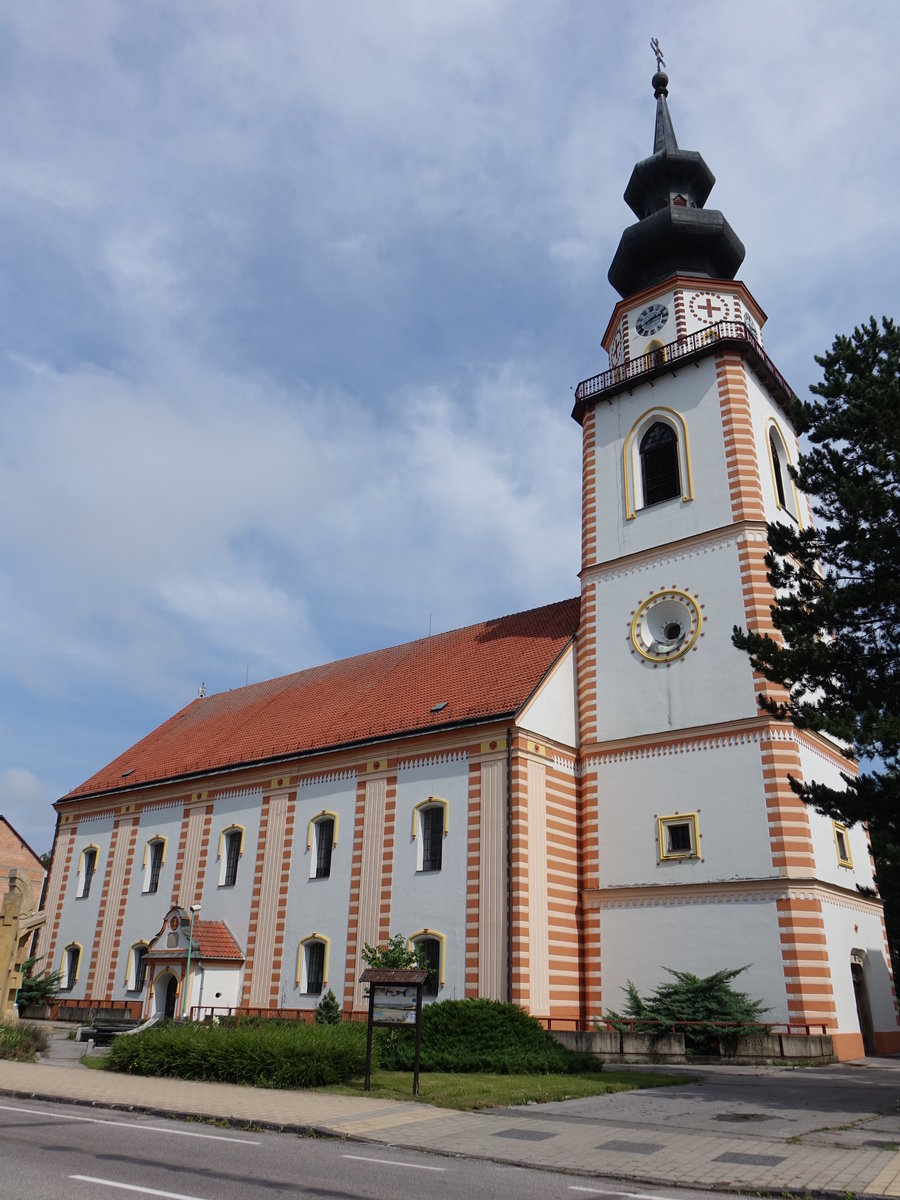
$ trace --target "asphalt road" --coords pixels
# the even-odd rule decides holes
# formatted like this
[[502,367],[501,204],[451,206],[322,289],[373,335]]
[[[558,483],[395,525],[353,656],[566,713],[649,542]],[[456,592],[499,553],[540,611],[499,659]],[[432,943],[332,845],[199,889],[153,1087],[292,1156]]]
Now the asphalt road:
[[307,1197],[316,1200],[389,1200],[426,1194],[430,1200],[571,1200],[593,1196],[634,1200],[686,1200],[702,1194],[683,1190],[624,1188],[614,1182],[504,1166],[488,1162],[429,1155],[334,1140],[250,1132],[124,1113],[96,1114],[78,1106],[0,1097],[0,1196],[7,1200],[95,1200],[99,1197],[165,1197],[175,1200],[272,1200],[277,1196]]

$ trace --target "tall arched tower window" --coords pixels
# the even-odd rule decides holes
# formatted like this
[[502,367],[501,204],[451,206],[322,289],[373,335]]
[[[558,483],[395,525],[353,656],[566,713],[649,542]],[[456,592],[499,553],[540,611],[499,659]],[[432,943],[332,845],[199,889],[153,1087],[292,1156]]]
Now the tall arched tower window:
[[671,425],[658,421],[653,423],[641,439],[640,451],[643,499],[645,507],[676,497],[681,494],[677,436]]
[[788,470],[790,460],[785,440],[774,420],[770,420],[767,425],[770,465],[778,509],[787,512],[795,521],[800,522],[800,508],[795,487]]
[[625,440],[623,449],[626,519],[632,520],[639,510],[676,498],[688,501],[693,499],[692,478],[687,428],[683,417],[671,408],[657,407],[646,411],[634,424]]

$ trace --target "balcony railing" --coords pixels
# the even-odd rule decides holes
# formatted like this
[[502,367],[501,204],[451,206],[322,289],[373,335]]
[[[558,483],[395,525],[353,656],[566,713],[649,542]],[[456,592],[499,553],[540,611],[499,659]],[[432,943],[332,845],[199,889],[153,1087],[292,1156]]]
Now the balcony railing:
[[741,321],[721,321],[704,329],[659,347],[642,356],[634,358],[579,383],[575,391],[575,416],[579,413],[586,402],[625,390],[676,366],[704,356],[714,346],[733,345],[752,358],[769,390],[784,404],[794,398],[793,391],[766,353],[758,340]]

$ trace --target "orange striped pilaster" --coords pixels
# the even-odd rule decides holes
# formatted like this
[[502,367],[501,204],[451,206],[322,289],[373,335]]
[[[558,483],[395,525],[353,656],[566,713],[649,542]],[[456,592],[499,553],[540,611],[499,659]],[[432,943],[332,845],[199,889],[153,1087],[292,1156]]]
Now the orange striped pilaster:
[[[121,818],[115,817],[109,845],[104,864],[103,882],[93,942],[90,953],[90,964],[85,989],[85,998],[91,1000],[97,973],[98,941],[104,928],[109,904],[110,884],[115,858],[118,851],[122,825]],[[100,983],[101,988],[105,987],[105,977]]]
[[352,851],[350,893],[348,915],[347,946],[345,964],[343,1008],[346,1014],[353,1010],[356,982],[355,972],[359,947],[359,921],[366,792],[366,783],[364,771],[358,773]]
[[[599,792],[597,769],[584,770],[579,782],[579,826],[582,896],[585,889],[599,889]],[[601,941],[601,918],[599,909],[586,909],[582,901],[581,910],[582,932],[582,1009],[581,1016],[583,1020],[601,1015],[602,1010]]]
[[379,944],[384,944],[391,935],[392,891],[396,820],[397,776],[396,763],[392,763],[392,771],[386,783],[379,902],[378,933]]
[[259,830],[251,896],[249,920],[242,989],[242,1005],[247,1006],[251,1001],[251,988],[254,970],[259,927],[263,872],[267,846],[271,798],[270,793],[264,793],[261,803]]
[[44,926],[39,942],[39,953],[45,956],[45,966],[51,971],[57,968],[55,957],[59,933],[62,903],[67,891],[71,873],[77,825],[75,821],[65,824],[61,823],[57,835],[57,842],[54,852],[53,870],[51,876],[46,899],[48,918],[52,925],[49,931]]
[[576,784],[574,776],[548,763],[546,779],[547,813],[548,923],[550,990],[550,1014],[553,1019],[577,1020],[580,1016],[581,966],[580,922],[579,917],[581,882]]
[[765,520],[765,513],[753,428],[745,364],[738,353],[726,352],[716,356],[716,370],[730,494],[734,520]]
[[582,570],[596,563],[597,551],[596,435],[596,409],[592,407],[584,413],[583,424],[582,499]]
[[509,936],[509,949],[512,971],[511,1002],[528,1009],[530,1004],[529,906],[530,902],[528,832],[528,761],[519,752],[518,739],[514,737],[513,744],[510,787],[511,797],[511,843],[509,849],[512,894],[513,898]]
[[777,906],[789,1016],[792,1023],[825,1023],[832,1028],[836,1023],[836,1008],[828,963],[825,924],[820,900],[813,898],[784,897],[777,900]]
[[465,978],[465,998],[474,998],[479,996],[479,932],[481,841],[481,764],[470,762],[468,779],[466,897]]
[[597,742],[597,651],[596,646],[597,624],[597,590],[594,582],[586,581],[582,587],[579,624],[576,643],[577,655],[576,660],[579,726],[581,744]]
[[289,794],[281,856],[281,866],[278,885],[278,892],[269,998],[269,1007],[281,1007],[281,1000],[279,986],[284,964],[286,920],[287,911],[296,816],[296,803],[297,793],[294,791]]
[[786,731],[781,738],[775,735],[785,727],[772,726],[760,739],[763,780],[773,866],[778,874],[785,876],[812,877],[815,873],[815,858],[807,805],[791,790],[788,775],[802,781],[800,753],[798,743]]
[[113,905],[118,899],[118,904],[115,914],[115,926],[110,959],[105,988],[105,999],[111,1001],[114,995],[117,973],[121,972],[120,956],[126,904],[133,872],[138,834],[138,818],[134,817],[129,822],[124,820],[125,830],[123,836],[127,839],[124,848],[125,857],[123,878],[124,882],[120,895],[112,900]]

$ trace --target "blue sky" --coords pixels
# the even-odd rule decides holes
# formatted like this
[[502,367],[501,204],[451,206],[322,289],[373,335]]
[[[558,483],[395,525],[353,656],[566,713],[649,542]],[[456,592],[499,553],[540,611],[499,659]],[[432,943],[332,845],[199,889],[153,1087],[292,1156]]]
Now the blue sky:
[[156,4],[114,0],[7,5],[0,15],[0,101],[4,114],[0,204],[0,810],[39,852],[51,846],[55,800],[195,697],[201,680],[213,692],[578,593],[580,435],[570,415],[574,384],[608,365],[599,341],[616,298],[605,274],[630,213],[621,197],[633,164],[652,150],[651,34],[659,37],[670,73],[670,108],[681,147],[700,150],[719,180],[711,196],[748,248],[740,275],[768,314],[767,350],[798,392],[818,376],[812,356],[871,314],[897,313],[897,201],[900,185],[895,89],[900,4],[882,2],[615,4],[599,0],[450,0],[440,3],[270,0],[261,8],[225,0]]

